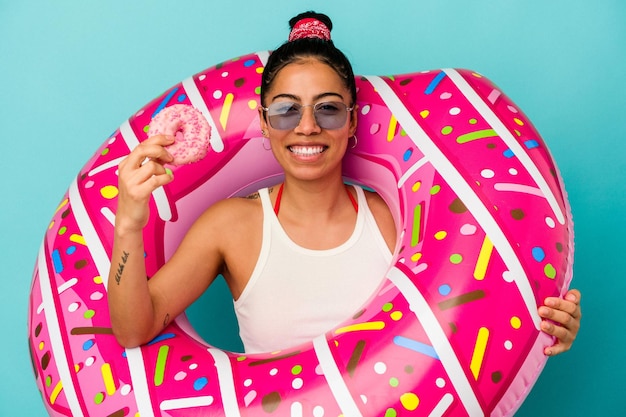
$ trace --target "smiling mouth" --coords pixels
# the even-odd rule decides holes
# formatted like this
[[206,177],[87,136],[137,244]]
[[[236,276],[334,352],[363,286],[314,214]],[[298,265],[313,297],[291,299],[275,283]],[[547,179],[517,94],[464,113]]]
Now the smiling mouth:
[[294,153],[295,155],[302,156],[313,156],[318,155],[324,152],[328,148],[324,146],[289,146],[288,148],[290,152]]

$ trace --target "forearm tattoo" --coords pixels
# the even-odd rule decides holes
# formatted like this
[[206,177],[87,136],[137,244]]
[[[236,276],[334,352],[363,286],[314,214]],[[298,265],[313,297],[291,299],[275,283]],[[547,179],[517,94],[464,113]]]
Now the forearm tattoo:
[[120,263],[119,262],[118,267],[115,276],[115,280],[118,286],[120,283],[124,269],[128,260],[129,254],[128,252],[123,251]]

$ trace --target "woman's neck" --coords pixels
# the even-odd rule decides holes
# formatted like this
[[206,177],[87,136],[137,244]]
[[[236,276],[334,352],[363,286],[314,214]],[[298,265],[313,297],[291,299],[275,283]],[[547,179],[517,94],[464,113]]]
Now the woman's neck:
[[[318,183],[314,184],[286,179],[281,197],[278,218],[284,230],[293,242],[305,248],[319,250],[333,248],[345,242],[352,235],[357,220],[356,197],[352,203],[350,196],[354,191],[351,187],[347,187],[342,181],[322,186]],[[273,194],[278,194],[280,186],[274,188]]]
[[354,202],[351,201],[351,197],[350,190],[346,191],[346,187],[342,179],[331,181],[307,181],[291,180],[287,177],[284,182],[277,191],[282,190],[279,202],[279,209],[281,213],[291,216],[302,216],[303,220],[307,218],[318,218],[333,217],[344,210],[349,209],[353,212],[355,211]]

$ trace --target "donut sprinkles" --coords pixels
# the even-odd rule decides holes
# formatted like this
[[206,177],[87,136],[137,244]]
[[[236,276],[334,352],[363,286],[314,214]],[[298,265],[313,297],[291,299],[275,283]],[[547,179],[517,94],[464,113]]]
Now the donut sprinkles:
[[112,335],[107,303],[106,277],[109,271],[117,192],[117,164],[147,136],[152,117],[164,109],[180,105],[197,109],[210,127],[210,144],[204,159],[174,166],[175,180],[152,194],[150,222],[144,231],[147,273],[151,277],[172,253],[193,220],[210,204],[224,198],[243,195],[281,180],[281,168],[263,148],[258,116],[260,76],[269,53],[263,52],[227,61],[184,80],[134,114],[104,142],[74,180],[59,205],[44,236],[35,267],[29,303],[28,334],[34,372],[46,409],[51,416],[182,416],[197,415],[248,416],[402,416],[512,416],[526,396],[547,360],[542,349],[553,341],[539,330],[538,303],[546,297],[565,293],[572,276],[573,238],[571,215],[560,174],[542,138],[522,111],[486,77],[470,71],[448,69],[385,77],[358,76],[359,144],[346,155],[344,169],[345,180],[373,188],[383,196],[394,214],[398,233],[397,250],[379,289],[352,318],[310,342],[282,351],[250,355],[220,350],[198,337],[184,316],[178,318],[150,343],[135,349],[122,349]]

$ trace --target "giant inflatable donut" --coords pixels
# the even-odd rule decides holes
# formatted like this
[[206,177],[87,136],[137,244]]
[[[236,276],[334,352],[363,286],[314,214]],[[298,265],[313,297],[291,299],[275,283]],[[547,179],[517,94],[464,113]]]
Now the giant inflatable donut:
[[183,316],[142,348],[123,350],[111,333],[105,282],[109,271],[117,190],[116,165],[145,137],[150,118],[168,105],[187,104],[199,109],[211,124],[211,150],[200,162],[175,167],[175,181],[153,193],[152,215],[145,231],[147,271],[151,276],[170,255],[193,220],[211,203],[230,196],[243,195],[280,180],[281,171],[271,154],[263,149],[258,117],[260,75],[268,54],[260,53],[225,62],[183,81],[144,107],[113,133],[81,170],[58,207],[43,240],[34,272],[29,311],[29,343],[37,382],[49,414],[55,416],[341,416],[447,416],[511,415],[518,408],[546,363],[542,348],[554,342],[540,330],[536,308],[546,296],[562,295],[571,280],[573,245],[571,216],[559,173],[545,144],[524,114],[488,79],[472,71],[447,69],[391,77],[358,77],[358,144],[345,159],[345,179],[377,190],[390,205],[398,226],[398,243],[394,259],[380,288],[353,318],[311,342],[283,351],[248,356],[216,349],[200,339]]

